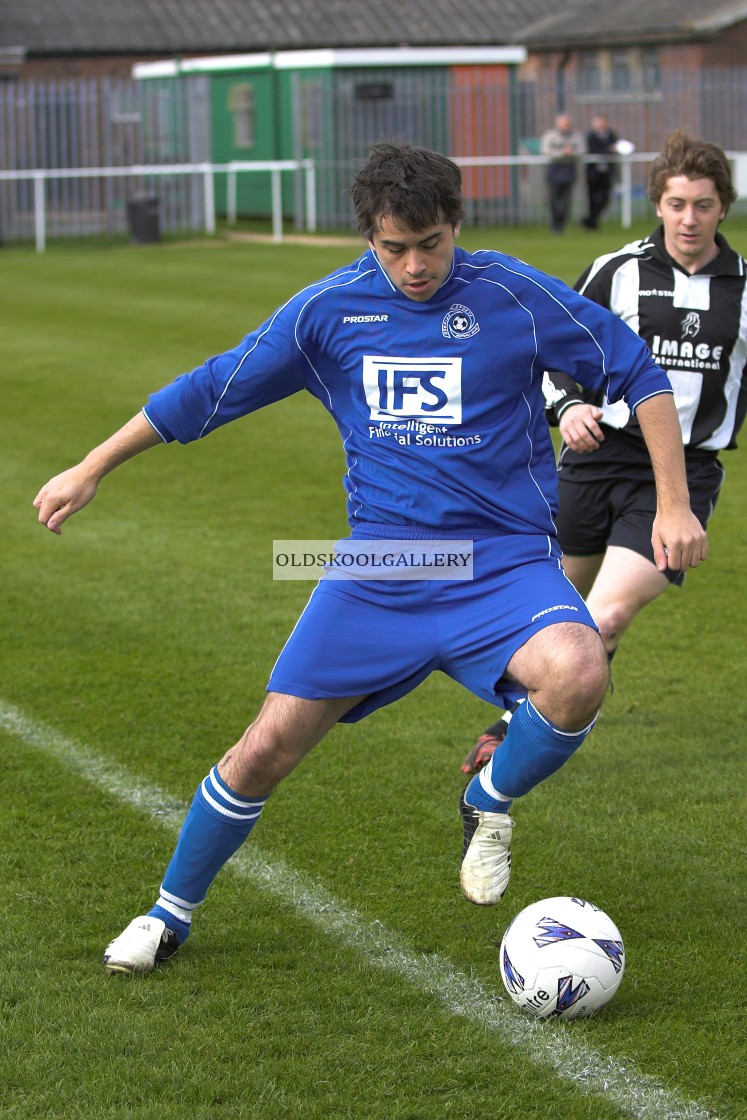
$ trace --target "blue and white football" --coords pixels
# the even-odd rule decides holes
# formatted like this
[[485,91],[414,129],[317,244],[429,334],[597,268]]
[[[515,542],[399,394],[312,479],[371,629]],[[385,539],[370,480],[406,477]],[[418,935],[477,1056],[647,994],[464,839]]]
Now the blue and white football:
[[540,1018],[558,1017],[568,1019],[588,1017],[607,1004],[619,988],[625,969],[625,951],[623,941],[617,926],[603,910],[580,898],[559,895],[533,903],[517,914],[506,930],[500,946],[500,970],[504,985],[511,998],[522,1008]]

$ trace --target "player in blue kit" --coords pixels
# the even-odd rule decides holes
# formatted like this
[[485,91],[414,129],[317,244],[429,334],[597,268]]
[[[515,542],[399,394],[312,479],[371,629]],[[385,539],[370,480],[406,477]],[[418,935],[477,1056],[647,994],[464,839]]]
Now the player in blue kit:
[[560,768],[590,732],[609,681],[604,645],[584,603],[563,573],[554,527],[558,483],[542,393],[544,369],[559,369],[635,411],[654,463],[660,502],[653,539],[659,568],[696,566],[707,552],[705,533],[690,511],[678,424],[668,380],[641,341],[618,318],[518,260],[493,252],[464,253],[455,243],[463,213],[460,171],[439,153],[402,144],[376,145],[350,187],[359,228],[369,248],[356,262],[299,292],[237,346],[154,393],[141,412],[76,466],[53,478],[34,499],[40,521],[54,533],[93,497],[104,474],[157,443],[200,439],[222,425],[304,388],[333,415],[345,447],[349,548],[360,553],[397,541],[409,555],[433,540],[473,542],[472,579],[358,579],[321,579],[273,668],[264,705],[252,725],[198,786],[154,908],[131,923],[107,948],[103,962],[111,972],[147,972],[177,949],[189,933],[192,916],[218,872],[255,826],[268,796],[335,723],[356,721],[411,690],[434,670],[442,670],[477,695],[503,707],[526,697],[500,750],[463,793],[460,807],[465,831],[460,883],[467,898],[481,905],[500,901],[510,873],[511,803]]

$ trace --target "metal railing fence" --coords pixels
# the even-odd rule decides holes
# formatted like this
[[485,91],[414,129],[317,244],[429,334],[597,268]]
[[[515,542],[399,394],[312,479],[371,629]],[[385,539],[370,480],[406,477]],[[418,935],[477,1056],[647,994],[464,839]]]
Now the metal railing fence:
[[[31,204],[25,214],[25,221],[16,224],[10,235],[16,240],[34,240],[38,253],[45,250],[48,236],[64,237],[103,234],[111,236],[126,233],[129,228],[126,207],[119,207],[115,216],[104,207],[95,208],[89,205],[84,212],[75,209],[73,191],[67,192],[64,207],[60,207],[58,199],[48,197],[50,184],[65,182],[70,184],[97,181],[105,186],[113,181],[129,179],[137,187],[130,195],[130,201],[151,197],[155,200],[160,214],[165,204],[162,196],[167,195],[180,180],[188,182],[190,191],[200,197],[199,222],[194,220],[194,207],[181,211],[181,221],[167,220],[158,227],[170,232],[181,229],[190,232],[201,230],[210,235],[216,231],[215,175],[226,175],[230,222],[236,223],[237,180],[240,175],[268,174],[271,185],[273,239],[280,242],[283,235],[282,174],[287,173],[303,174],[303,213],[296,216],[296,222],[309,232],[316,231],[316,181],[313,161],[236,161],[226,164],[191,164],[135,165],[128,167],[96,167],[18,171],[0,171],[0,193],[5,185],[23,184],[31,188]],[[112,197],[112,192],[102,189],[100,198]]]
[[[285,220],[311,234],[319,228],[341,231],[354,229],[353,211],[345,191],[337,191],[338,203],[334,211],[325,211],[320,222],[319,193],[329,189],[329,180],[350,182],[358,164],[332,165],[308,160],[236,161],[227,164],[201,163],[0,171],[0,193],[23,186],[31,198],[12,229],[4,231],[5,239],[34,240],[38,252],[44,251],[48,237],[115,236],[129,232],[125,206],[113,213],[103,205],[96,209],[90,204],[91,190],[77,194],[72,188],[63,195],[51,189],[62,181],[71,184],[97,181],[101,200],[115,197],[112,182],[130,180],[132,198],[152,196],[157,202],[163,232],[215,232],[217,224],[215,177],[225,176],[226,222],[234,225],[238,219],[238,185],[242,176],[268,176],[270,180],[272,235],[276,242],[282,241]],[[548,211],[545,156],[506,156],[453,157],[470,176],[465,209],[468,224],[478,226],[509,226],[547,224]],[[627,230],[636,222],[655,217],[646,193],[648,169],[657,152],[643,152],[615,158],[620,170],[605,221]],[[731,213],[747,215],[747,152],[726,152],[733,165],[740,196]],[[571,220],[579,221],[586,211],[586,192],[583,165],[593,157],[581,157],[574,193]],[[174,193],[192,196],[192,204],[173,213],[169,200]],[[283,192],[283,176],[302,176],[303,190]],[[291,213],[283,211],[289,197],[301,208]],[[76,208],[76,197],[87,200],[85,209]]]
[[[250,161],[224,171],[233,156],[252,153],[233,149],[225,102],[208,73],[147,80],[84,78],[0,82],[0,240],[45,240],[49,237],[120,236],[128,231],[128,210],[144,193],[157,200],[159,227],[167,234],[210,228],[215,211],[228,216],[271,218],[275,237],[284,220],[307,229],[311,212],[319,230],[349,230],[354,223],[347,188],[370,143],[393,135],[448,152],[465,168],[464,182],[469,224],[491,226],[547,223],[548,204],[540,139],[561,103],[583,133],[596,112],[607,115],[614,130],[637,145],[637,154],[621,166],[614,199],[604,219],[627,228],[630,222],[653,217],[646,193],[648,166],[666,133],[680,125],[719,144],[734,156],[740,195],[746,196],[743,153],[747,150],[747,65],[696,68],[663,66],[648,84],[609,87],[600,75],[594,89],[578,66],[563,67],[562,76],[551,66],[519,68],[507,83],[492,70],[378,68],[365,74],[348,68],[325,76],[320,72],[296,76],[288,121],[276,121],[274,154],[292,155],[295,161],[313,161],[315,186],[310,192],[306,170],[262,171],[267,165]],[[586,191],[581,169],[573,198],[573,221],[583,216]],[[743,196],[734,209],[738,214],[746,205]]]

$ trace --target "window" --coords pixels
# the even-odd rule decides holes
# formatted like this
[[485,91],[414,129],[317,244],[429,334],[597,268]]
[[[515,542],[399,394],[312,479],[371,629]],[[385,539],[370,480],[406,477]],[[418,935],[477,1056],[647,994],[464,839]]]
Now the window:
[[655,48],[643,48],[641,52],[642,85],[645,92],[657,92],[661,90],[661,71],[658,54]]
[[634,78],[631,63],[630,51],[613,51],[610,57],[610,91],[616,93],[628,93],[634,88]]
[[598,53],[589,51],[580,52],[578,64],[576,83],[577,92],[583,94],[595,94],[601,91],[602,85]]
[[254,148],[256,141],[256,135],[255,126],[256,122],[254,88],[250,83],[232,84],[229,91],[228,107],[233,119],[233,144],[235,148]]
[[389,82],[369,82],[355,84],[355,99],[358,101],[370,101],[391,100],[394,95],[394,90],[393,83]]
[[319,150],[324,146],[324,122],[325,118],[324,103],[324,90],[321,82],[317,80],[305,80],[300,83],[300,105],[301,143],[304,151]]
[[653,47],[615,50],[581,51],[578,56],[575,73],[576,95],[580,100],[590,101],[601,98],[606,100],[637,101],[658,98],[661,93],[661,70],[657,50]]

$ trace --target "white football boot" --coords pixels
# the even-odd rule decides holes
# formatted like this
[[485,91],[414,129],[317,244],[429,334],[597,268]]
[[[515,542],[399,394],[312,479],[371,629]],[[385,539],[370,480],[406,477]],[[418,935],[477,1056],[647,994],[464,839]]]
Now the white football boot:
[[103,962],[107,971],[111,973],[140,974],[152,972],[156,964],[171,957],[179,947],[176,933],[169,929],[161,919],[146,915],[134,919],[119,936],[108,945],[103,957]]
[[511,866],[510,846],[514,821],[508,814],[482,811],[468,804],[463,791],[460,801],[460,809],[464,831],[464,843],[460,877],[462,891],[468,900],[479,905],[492,905],[498,903],[504,894],[509,884]]

